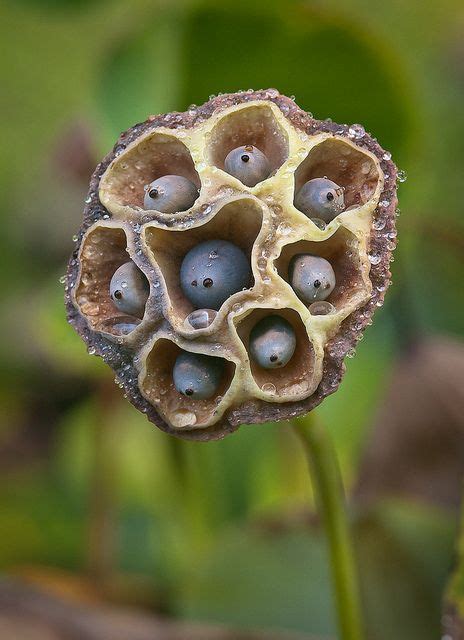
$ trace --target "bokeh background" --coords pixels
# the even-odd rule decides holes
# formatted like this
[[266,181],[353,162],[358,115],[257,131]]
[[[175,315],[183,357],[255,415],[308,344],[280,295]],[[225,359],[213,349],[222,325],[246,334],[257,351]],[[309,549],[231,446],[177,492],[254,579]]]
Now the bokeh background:
[[327,549],[298,442],[287,424],[244,427],[223,442],[204,444],[181,443],[157,431],[124,400],[109,370],[87,350],[65,321],[61,278],[80,220],[90,172],[122,130],[154,113],[184,109],[220,92],[275,86],[317,117],[366,126],[409,177],[400,188],[399,244],[392,268],[394,285],[351,361],[342,388],[316,411],[334,438],[346,484],[359,560],[370,640],[458,638],[450,630],[464,590],[458,567],[450,588],[450,577],[457,562],[458,517],[464,461],[464,367],[463,324],[464,7],[461,0],[371,2],[366,0],[284,1],[4,0],[0,7],[1,85],[0,213],[1,317],[0,380],[0,637],[33,640],[187,638],[284,638],[284,632],[318,640],[336,638],[336,622],[330,590]]

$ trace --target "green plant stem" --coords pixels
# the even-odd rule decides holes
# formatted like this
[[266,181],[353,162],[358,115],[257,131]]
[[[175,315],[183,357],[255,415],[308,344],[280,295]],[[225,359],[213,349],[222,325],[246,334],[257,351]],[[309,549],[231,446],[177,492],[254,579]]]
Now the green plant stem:
[[292,421],[293,427],[303,444],[307,458],[317,506],[324,523],[329,547],[334,596],[338,615],[339,634],[340,640],[360,640],[364,637],[361,610],[360,595],[356,565],[347,514],[342,481],[335,450],[326,429],[311,415]]

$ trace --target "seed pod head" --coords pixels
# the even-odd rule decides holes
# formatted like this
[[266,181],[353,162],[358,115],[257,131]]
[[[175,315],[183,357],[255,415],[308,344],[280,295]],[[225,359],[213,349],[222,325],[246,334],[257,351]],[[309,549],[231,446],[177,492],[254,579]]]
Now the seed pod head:
[[272,89],[219,96],[187,112],[153,116],[124,133],[93,174],[76,247],[70,259],[65,289],[68,318],[93,352],[101,356],[112,367],[129,400],[160,428],[182,438],[206,440],[223,437],[243,424],[288,419],[308,412],[338,387],[344,370],[343,361],[382,302],[390,280],[389,263],[395,241],[396,169],[389,156],[359,125],[350,127],[312,118],[289,99]]
[[291,260],[289,266],[289,280],[293,289],[300,299],[309,304],[316,301],[326,300],[332,292],[336,283],[335,274],[329,261],[324,258],[307,254],[297,254]]
[[327,223],[334,219],[340,213],[344,210],[344,202],[343,189],[333,181],[326,178],[314,178],[304,183],[296,194],[294,202],[296,208],[305,213],[308,217],[322,220]]
[[137,318],[142,318],[144,313],[145,307],[149,292],[149,285],[148,281],[142,272],[137,267],[134,262],[128,261],[119,267],[112,276],[109,287],[110,292],[110,296],[117,309],[123,313],[134,316]]
[[215,395],[219,388],[224,369],[224,363],[221,359],[200,354],[183,351],[177,357],[173,369],[173,380],[175,388],[182,394],[195,400],[209,399]]
[[249,260],[241,249],[236,245],[230,242],[218,239],[214,239],[197,244],[187,253],[182,262],[180,270],[180,281],[183,292],[190,302],[197,308],[208,308],[218,310],[225,301],[232,295],[248,286],[251,279],[251,266]]
[[270,163],[265,154],[256,147],[252,145],[245,145],[236,148],[229,152],[225,159],[224,164],[225,171],[238,179],[245,185],[249,187],[253,187],[268,177],[271,171]]
[[166,175],[155,180],[145,187],[144,206],[146,210],[154,210],[165,213],[175,213],[184,211],[192,207],[198,195],[198,190],[194,183],[183,176],[179,175]]
[[289,362],[294,353],[296,345],[296,339],[295,332],[291,324],[281,316],[277,315],[268,315],[259,321],[253,328],[250,334],[250,352],[251,356],[255,362],[265,369],[271,369],[283,367]]

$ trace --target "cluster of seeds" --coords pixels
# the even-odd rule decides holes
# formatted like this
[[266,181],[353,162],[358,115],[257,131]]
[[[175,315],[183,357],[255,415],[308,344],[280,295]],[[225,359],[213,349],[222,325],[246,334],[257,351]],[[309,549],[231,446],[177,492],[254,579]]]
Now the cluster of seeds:
[[[353,139],[350,128],[314,119],[274,90],[223,95],[185,113],[151,118],[122,135],[113,152],[99,165],[92,179],[83,228],[68,271],[67,300],[69,318],[93,351],[108,360],[131,401],[162,429],[187,437],[207,439],[224,435],[242,423],[288,418],[309,410],[337,387],[343,371],[343,360],[382,299],[389,280],[388,265],[392,244],[385,245],[375,224],[393,234],[396,199],[396,169],[383,150],[365,133]],[[376,266],[371,259],[372,249],[381,257]]]

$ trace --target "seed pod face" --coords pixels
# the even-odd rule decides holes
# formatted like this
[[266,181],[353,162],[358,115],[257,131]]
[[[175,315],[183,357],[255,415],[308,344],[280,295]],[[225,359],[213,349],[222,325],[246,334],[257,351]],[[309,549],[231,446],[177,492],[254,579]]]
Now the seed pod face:
[[221,359],[213,357],[184,351],[179,354],[176,359],[173,370],[173,380],[175,388],[182,394],[195,400],[209,399],[215,395],[219,388],[224,369],[224,364]]
[[295,207],[307,215],[308,217],[322,220],[327,223],[334,219],[340,213],[344,210],[344,204],[343,189],[338,185],[332,181],[326,178],[315,178],[306,182],[297,193],[294,201]]
[[[164,431],[184,438],[206,440],[223,437],[243,424],[288,419],[311,410],[338,387],[344,370],[343,362],[383,299],[390,280],[389,263],[395,241],[396,169],[389,156],[359,125],[346,126],[318,120],[300,110],[294,102],[272,89],[219,96],[188,112],[152,117],[123,134],[110,154],[99,164],[92,179],[76,247],[70,260],[65,289],[68,318],[89,346],[89,352],[101,355],[112,368],[130,401]],[[166,177],[166,206],[153,191],[156,208],[147,199],[147,184],[157,188]],[[237,146],[251,146],[257,163],[244,162],[238,155]],[[242,165],[255,170],[253,179],[236,175]],[[327,198],[328,188],[334,191],[334,199]]]
[[297,254],[292,259],[289,266],[289,280],[293,289],[300,299],[309,304],[315,301],[322,301],[327,299],[334,289],[336,282],[335,274],[329,261],[324,258],[307,254]]
[[144,206],[146,210],[154,210],[165,213],[175,213],[184,211],[192,207],[198,195],[198,190],[194,183],[183,176],[173,175],[166,175],[155,180],[145,187]]
[[111,298],[118,310],[125,314],[131,315],[137,318],[143,318],[145,307],[149,292],[149,284],[145,276],[137,267],[134,262],[130,261],[122,265],[116,270],[111,279],[109,288]]
[[294,353],[296,345],[296,338],[294,329],[289,322],[279,315],[268,315],[256,324],[253,328],[250,335],[250,355],[257,364],[265,369],[271,369],[283,367],[289,362]]
[[249,261],[241,249],[230,242],[222,240],[212,240],[197,244],[188,252],[182,262],[180,272],[180,280],[182,289],[185,295],[196,308],[210,308],[216,310],[232,295],[248,286],[251,279],[251,267]]
[[245,145],[236,148],[229,152],[225,159],[224,164],[225,171],[238,179],[245,185],[249,187],[253,187],[260,182],[264,180],[270,175],[271,171],[270,164],[265,154],[261,152],[258,148],[252,145]]

